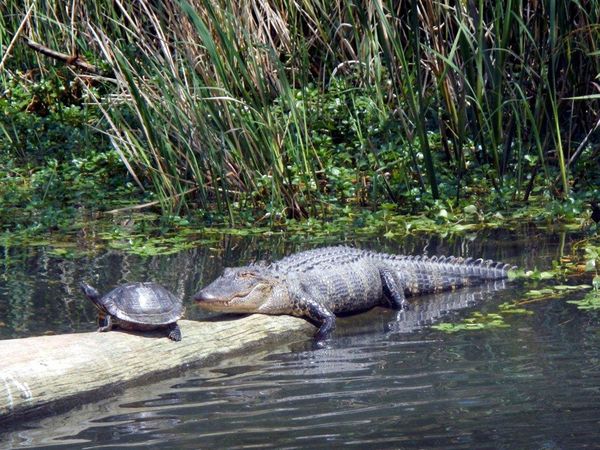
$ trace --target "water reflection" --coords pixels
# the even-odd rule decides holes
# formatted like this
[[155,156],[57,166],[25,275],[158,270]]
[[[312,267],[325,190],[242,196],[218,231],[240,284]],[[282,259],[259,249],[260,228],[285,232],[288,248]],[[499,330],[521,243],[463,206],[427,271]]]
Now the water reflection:
[[[600,416],[597,381],[600,375],[600,327],[582,315],[572,314],[569,322],[562,321],[566,304],[561,300],[535,306],[532,316],[514,317],[511,328],[482,333],[446,335],[425,330],[415,333],[374,333],[337,337],[329,348],[316,350],[301,346],[230,361],[212,369],[194,370],[185,376],[149,386],[128,390],[121,396],[82,408],[66,417],[47,418],[32,429],[9,435],[12,447],[106,448],[146,445],[155,448],[329,448],[342,445],[358,448],[587,448],[596,446]],[[506,301],[508,291],[494,293],[497,302]],[[394,314],[391,310],[385,319],[393,322]]]
[[[117,448],[143,446],[154,448],[326,448],[341,446],[357,448],[451,448],[455,449],[518,448],[587,448],[596,446],[600,435],[600,327],[596,316],[578,311],[562,299],[530,304],[532,315],[510,318],[510,328],[450,335],[432,331],[425,326],[445,316],[467,314],[473,306],[484,312],[494,311],[500,303],[520,298],[525,288],[521,284],[496,282],[479,287],[412,299],[412,309],[400,312],[377,308],[363,314],[338,319],[336,332],[326,349],[313,349],[309,342],[230,360],[216,367],[193,370],[182,377],[132,389],[62,415],[20,425],[0,436],[0,446],[11,448]],[[78,296],[75,284],[82,276],[106,287],[137,279],[153,279],[185,297],[218,275],[224,265],[239,265],[258,259],[276,259],[289,252],[309,248],[311,244],[278,239],[266,241],[229,239],[218,249],[201,248],[166,257],[144,258],[110,252],[74,261],[51,256],[43,248],[5,258],[0,285],[0,320],[6,323],[4,335],[38,333],[42,330],[93,329],[94,308]],[[389,252],[471,255],[497,259],[527,267],[545,267],[569,245],[568,237],[490,233],[462,238],[450,237],[409,238],[400,244],[383,240],[345,242]],[[23,323],[27,331],[16,328]]]
[[[309,240],[277,235],[264,239],[227,237],[217,246],[197,248],[166,256],[142,257],[114,251],[105,251],[81,258],[67,258],[56,255],[52,249],[47,247],[13,248],[0,248],[0,339],[55,333],[86,331],[94,329],[96,313],[91,303],[85,301],[78,288],[78,281],[86,280],[104,293],[119,284],[131,281],[155,281],[167,287],[187,302],[187,318],[198,319],[209,314],[199,310],[189,300],[192,293],[218,276],[224,266],[237,266],[258,260],[274,260],[291,253],[320,245]],[[480,256],[530,267],[543,264],[560,256],[558,243],[568,246],[568,240],[559,235],[537,236],[533,232],[526,235],[496,231],[488,231],[464,236],[409,236],[399,242],[382,239],[331,236],[329,243],[348,244],[393,253],[439,255]]]

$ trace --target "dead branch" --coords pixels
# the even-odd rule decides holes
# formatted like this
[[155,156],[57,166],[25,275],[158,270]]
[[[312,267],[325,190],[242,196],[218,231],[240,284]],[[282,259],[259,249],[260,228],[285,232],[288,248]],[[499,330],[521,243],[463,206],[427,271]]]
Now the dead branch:
[[53,50],[41,44],[35,43],[26,37],[22,37],[27,45],[34,50],[47,56],[61,61],[68,65],[73,66],[94,74],[100,74],[101,70],[95,66],[87,62],[78,54],[70,55]]

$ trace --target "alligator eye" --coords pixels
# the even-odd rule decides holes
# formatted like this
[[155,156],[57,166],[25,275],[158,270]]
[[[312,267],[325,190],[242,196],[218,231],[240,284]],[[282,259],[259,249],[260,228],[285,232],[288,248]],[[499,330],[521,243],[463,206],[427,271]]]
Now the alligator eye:
[[239,278],[253,278],[255,277],[255,273],[253,272],[240,272],[238,275]]

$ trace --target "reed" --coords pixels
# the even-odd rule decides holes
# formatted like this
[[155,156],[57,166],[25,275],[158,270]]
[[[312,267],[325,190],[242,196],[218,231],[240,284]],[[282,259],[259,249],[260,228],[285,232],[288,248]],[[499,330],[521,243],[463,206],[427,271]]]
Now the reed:
[[[426,0],[396,1],[246,0],[235,2],[216,0],[62,2],[53,0],[24,3],[11,0],[0,6],[0,47],[6,49],[31,4],[33,9],[23,33],[48,47],[80,52],[105,69],[109,81],[99,93],[96,104],[104,111],[106,131],[135,181],[156,193],[164,212],[177,213],[184,209],[217,210],[234,221],[242,208],[257,217],[303,217],[326,213],[332,204],[330,168],[366,161],[349,179],[361,194],[343,201],[361,203],[366,193],[373,205],[419,192],[434,199],[466,196],[481,179],[503,198],[527,199],[535,186],[558,196],[568,197],[574,177],[586,176],[577,170],[587,164],[576,150],[595,128],[599,106],[594,79],[600,71],[598,48],[600,1],[580,3],[561,0],[534,2],[524,0],[455,2]],[[312,86],[325,97],[335,80],[347,80],[343,110],[356,143],[349,155],[335,129],[315,131],[315,101],[305,88]],[[16,67],[34,65],[49,76],[58,64],[22,46],[13,48],[6,75],[17,76]],[[371,97],[369,124],[357,109],[367,91]],[[387,128],[388,143],[370,128]],[[392,142],[394,158],[385,158]],[[322,144],[328,132],[332,143]]]

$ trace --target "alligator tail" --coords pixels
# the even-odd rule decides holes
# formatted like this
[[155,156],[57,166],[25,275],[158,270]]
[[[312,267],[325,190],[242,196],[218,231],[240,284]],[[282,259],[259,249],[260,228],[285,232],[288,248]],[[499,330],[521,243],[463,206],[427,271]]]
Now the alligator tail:
[[508,272],[517,268],[508,264],[489,260],[455,257],[435,256],[431,257],[423,256],[399,256],[394,259],[393,264],[400,281],[405,287],[407,293],[415,295],[430,292],[440,292],[470,285],[476,285],[488,280],[496,280],[508,277]]

